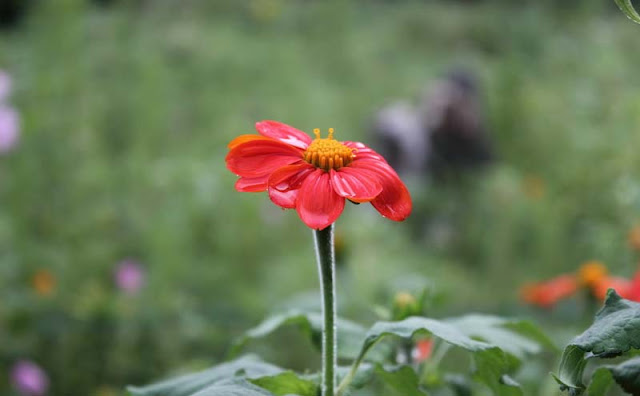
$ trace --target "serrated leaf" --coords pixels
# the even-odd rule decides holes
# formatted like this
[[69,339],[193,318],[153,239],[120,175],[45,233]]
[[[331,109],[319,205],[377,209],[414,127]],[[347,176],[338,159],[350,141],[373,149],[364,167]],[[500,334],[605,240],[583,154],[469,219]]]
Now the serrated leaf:
[[637,23],[640,23],[640,16],[633,6],[631,2],[631,0],[615,0],[616,3],[622,11],[626,14],[628,18]]
[[612,357],[617,356],[633,348],[640,348],[640,304],[621,298],[613,289],[609,289],[604,307],[597,313],[594,323],[582,334],[574,339],[570,344],[578,347],[586,352],[591,352],[598,357]]
[[[291,325],[299,327],[303,333],[307,335],[319,350],[321,347],[321,336],[323,323],[323,319],[321,313],[314,313],[304,312],[297,310],[291,310],[286,312],[274,315],[266,319],[260,324],[254,328],[247,331],[244,336],[240,338],[236,341],[231,353],[233,357],[251,340],[265,337],[282,327]],[[338,319],[337,327],[338,351],[338,357],[346,359],[355,359],[358,353],[362,340],[365,336],[366,332],[365,328],[358,324],[344,319]],[[388,351],[381,351],[376,358],[378,360],[384,359],[387,355]]]
[[314,382],[301,378],[291,371],[287,371],[273,376],[266,376],[250,380],[251,383],[267,390],[276,396],[285,396],[290,394],[294,394],[300,396],[317,396],[319,387]]
[[543,345],[552,349],[556,349],[552,342],[535,326],[531,322],[507,319],[489,315],[483,315],[473,314],[458,318],[446,320],[455,326],[464,334],[473,338],[478,338],[486,342],[499,347],[505,351],[520,359],[524,359],[529,355],[539,353]]
[[[474,377],[479,381],[485,384],[496,394],[510,394],[514,388],[500,383],[501,376],[507,372],[508,364],[505,353],[498,347],[484,342],[473,340],[453,325],[449,323],[428,318],[416,317],[411,317],[402,321],[394,322],[378,322],[368,331],[360,353],[354,365],[355,368],[370,349],[384,337],[391,335],[409,339],[420,333],[433,335],[451,344],[472,352],[476,368]],[[517,394],[521,392],[516,389]]]
[[640,358],[635,358],[627,361],[616,366],[612,366],[608,367],[612,374],[615,381],[627,392],[633,395],[637,395],[640,394]]
[[600,368],[595,371],[593,375],[590,383],[587,389],[588,396],[606,396],[609,389],[613,383],[613,377],[610,370],[606,368]]
[[126,389],[134,396],[190,396],[221,381],[236,377],[245,378],[257,378],[270,375],[274,375],[283,372],[281,368],[264,362],[253,356],[244,356],[233,361],[216,366],[206,370],[191,374],[184,375],[174,378],[146,386],[140,387],[131,386]]
[[376,375],[393,391],[392,395],[403,396],[426,396],[426,394],[419,389],[419,380],[417,375],[413,368],[406,366],[390,367],[384,368],[380,365],[377,365],[375,371]]

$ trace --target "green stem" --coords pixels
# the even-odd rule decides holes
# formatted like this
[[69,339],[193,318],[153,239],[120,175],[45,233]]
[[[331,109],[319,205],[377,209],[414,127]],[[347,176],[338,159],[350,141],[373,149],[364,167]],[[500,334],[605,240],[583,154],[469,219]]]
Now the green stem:
[[315,230],[314,235],[315,247],[321,286],[322,300],[322,306],[324,321],[324,325],[322,337],[322,396],[334,396],[335,390],[337,359],[337,341],[336,326],[337,320],[335,278],[335,257],[333,232],[334,226],[333,224],[322,230]]

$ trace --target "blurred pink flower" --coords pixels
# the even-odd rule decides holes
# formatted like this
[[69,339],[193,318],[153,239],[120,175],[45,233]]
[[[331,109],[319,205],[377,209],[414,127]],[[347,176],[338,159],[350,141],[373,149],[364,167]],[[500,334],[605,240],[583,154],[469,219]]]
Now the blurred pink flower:
[[0,70],[0,103],[4,102],[8,97],[11,91],[11,84],[12,86],[10,75],[4,71]]
[[16,111],[10,107],[0,104],[0,154],[9,152],[17,143],[19,139],[19,131],[20,127],[19,122],[19,117]]
[[117,287],[124,292],[128,294],[135,294],[144,284],[145,273],[141,265],[132,259],[122,260],[118,266],[115,273],[115,282]]
[[19,394],[26,396],[41,396],[45,395],[49,386],[49,380],[45,372],[37,365],[30,361],[22,360],[13,365],[11,372],[11,380],[13,387],[17,390]]

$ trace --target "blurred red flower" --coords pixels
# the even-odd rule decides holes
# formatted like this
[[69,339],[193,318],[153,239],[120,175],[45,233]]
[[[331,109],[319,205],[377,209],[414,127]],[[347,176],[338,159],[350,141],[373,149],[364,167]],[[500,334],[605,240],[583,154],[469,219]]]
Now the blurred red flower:
[[429,339],[424,339],[417,342],[413,352],[413,359],[418,363],[428,359],[431,355],[433,351],[433,347],[434,345],[433,340]]
[[267,191],[271,200],[277,205],[283,208],[295,209],[303,222],[312,229],[323,229],[335,222],[344,209],[345,198],[355,203],[370,202],[381,215],[395,221],[402,221],[411,213],[412,204],[409,192],[396,173],[378,153],[361,143],[348,141],[341,142],[333,139],[333,129],[329,129],[329,137],[321,138],[319,129],[314,130],[315,140],[294,127],[275,121],[262,121],[255,124],[259,135],[241,135],[228,144],[230,151],[226,158],[227,168],[240,177],[235,186],[236,190],[243,192],[254,192]]
[[591,289],[594,296],[600,300],[604,300],[607,294],[608,289],[614,289],[620,296],[624,298],[629,299],[631,294],[631,281],[621,277],[617,277],[609,276],[602,279],[598,282],[592,285]]
[[578,290],[579,283],[574,274],[563,274],[547,281],[527,284],[522,288],[521,293],[522,299],[529,304],[536,305],[541,307],[548,308],[552,306],[560,300],[568,297],[572,295]]

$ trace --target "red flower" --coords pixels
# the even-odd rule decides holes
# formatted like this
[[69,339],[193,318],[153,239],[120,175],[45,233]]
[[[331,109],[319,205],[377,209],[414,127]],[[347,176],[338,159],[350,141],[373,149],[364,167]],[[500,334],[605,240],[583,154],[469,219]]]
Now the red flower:
[[578,289],[578,282],[575,276],[571,274],[564,274],[543,282],[529,284],[525,285],[521,291],[522,299],[527,303],[545,308],[551,307],[561,300],[575,294]]
[[345,198],[357,203],[370,202],[383,216],[395,221],[402,221],[410,214],[412,206],[409,192],[396,173],[380,155],[362,143],[348,141],[342,142],[333,139],[333,129],[329,129],[329,136],[321,139],[319,129],[313,130],[316,138],[312,140],[307,134],[288,125],[274,121],[262,121],[255,124],[260,135],[241,135],[228,144],[230,151],[226,158],[227,168],[240,177],[235,186],[238,191],[245,192],[268,191],[270,199],[281,208],[295,208],[299,216],[306,225],[315,229],[323,229],[335,222],[344,209]]
[[600,300],[604,300],[606,297],[608,289],[614,289],[621,297],[629,299],[632,291],[632,282],[627,279],[619,277],[614,277],[610,276],[606,277],[597,283],[593,285],[592,290],[594,296]]
[[631,281],[631,285],[628,299],[635,301],[640,302],[640,270],[635,273],[635,274]]
[[424,339],[417,342],[412,354],[415,361],[419,363],[431,357],[433,350],[434,342],[430,339]]

